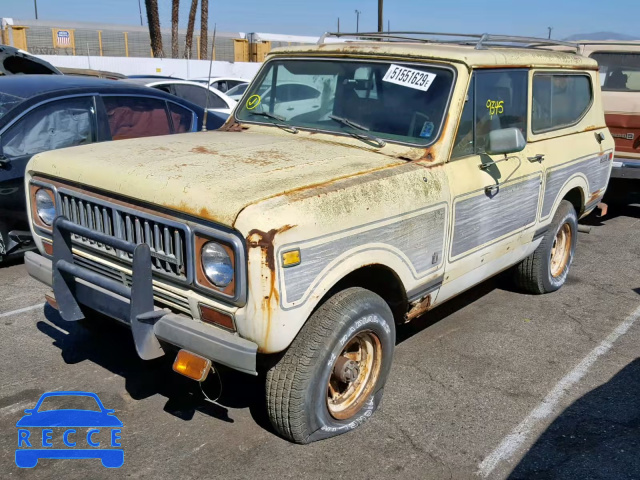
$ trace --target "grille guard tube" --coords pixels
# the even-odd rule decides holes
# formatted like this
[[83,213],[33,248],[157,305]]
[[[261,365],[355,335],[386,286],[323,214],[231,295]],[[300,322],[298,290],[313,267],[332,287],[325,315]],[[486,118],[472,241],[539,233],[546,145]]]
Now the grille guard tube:
[[[129,319],[137,353],[143,360],[150,360],[161,356],[165,353],[154,333],[154,322],[167,312],[160,311],[156,312],[154,308],[150,247],[146,244],[135,244],[88,229],[72,222],[63,216],[57,216],[53,224],[53,289],[61,317],[66,321],[75,321],[83,319],[84,315],[76,298],[76,277],[130,300],[130,310]],[[131,288],[76,264],[73,259],[71,234],[75,234],[133,255],[132,268],[132,284]]]

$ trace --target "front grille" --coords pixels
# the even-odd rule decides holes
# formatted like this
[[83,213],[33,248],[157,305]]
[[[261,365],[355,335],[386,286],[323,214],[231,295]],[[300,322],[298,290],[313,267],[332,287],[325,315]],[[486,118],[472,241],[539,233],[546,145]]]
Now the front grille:
[[[108,265],[105,265],[78,255],[74,255],[74,262],[78,265],[122,283],[128,287],[132,287],[132,280],[131,275]],[[191,315],[191,312],[188,298],[183,295],[158,289],[154,287],[154,298],[157,302]]]
[[[153,271],[181,281],[187,280],[187,232],[186,228],[149,214],[137,211],[93,199],[65,190],[60,192],[60,213],[65,216],[72,222],[95,231],[122,239],[135,244],[146,243],[150,247]],[[72,240],[86,247],[131,263],[133,255],[117,250],[109,246],[81,236],[73,234]]]

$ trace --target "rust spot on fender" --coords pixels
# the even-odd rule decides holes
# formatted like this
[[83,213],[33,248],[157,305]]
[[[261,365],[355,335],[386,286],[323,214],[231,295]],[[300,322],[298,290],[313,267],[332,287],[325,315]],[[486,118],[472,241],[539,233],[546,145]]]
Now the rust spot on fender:
[[596,191],[591,195],[591,196],[588,201],[587,204],[589,204],[593,202],[601,196],[601,189]]
[[268,272],[263,271],[262,280],[268,282],[268,292],[262,299],[261,306],[266,322],[265,333],[263,343],[267,344],[271,328],[272,316],[272,304],[278,306],[280,299],[279,294],[276,287],[275,262],[274,246],[273,241],[276,235],[295,227],[291,225],[285,225],[277,229],[273,229],[267,232],[255,229],[250,231],[247,237],[247,244],[248,248],[261,248],[262,263],[268,268]]

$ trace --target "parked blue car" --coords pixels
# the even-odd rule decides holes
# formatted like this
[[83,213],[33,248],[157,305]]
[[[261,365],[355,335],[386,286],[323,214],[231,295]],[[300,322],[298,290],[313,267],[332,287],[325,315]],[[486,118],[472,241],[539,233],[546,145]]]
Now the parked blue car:
[[[18,448],[15,453],[16,466],[23,468],[34,468],[40,458],[55,459],[100,459],[104,467],[115,468],[122,466],[124,459],[124,452],[119,442],[122,423],[114,414],[114,410],[106,409],[96,394],[89,392],[64,391],[44,393],[33,409],[25,409],[25,415],[17,422],[18,432]],[[41,410],[43,402],[50,397],[89,397],[94,399],[97,404],[98,410],[82,409],[65,409]],[[108,447],[100,444],[94,437],[100,433],[101,428],[110,430],[110,441]],[[65,428],[64,433],[54,441],[59,444],[61,439],[65,448],[54,448],[53,429],[57,427]],[[74,428],[89,428],[85,437],[86,446],[82,443],[83,435]],[[41,431],[41,435],[34,435]]]

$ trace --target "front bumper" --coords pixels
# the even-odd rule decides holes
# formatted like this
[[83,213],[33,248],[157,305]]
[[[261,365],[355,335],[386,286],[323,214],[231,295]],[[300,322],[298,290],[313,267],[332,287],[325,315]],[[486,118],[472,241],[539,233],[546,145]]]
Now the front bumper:
[[611,173],[611,178],[640,179],[640,159],[636,159],[622,158],[618,157],[613,159],[613,165]]
[[[142,359],[153,359],[165,354],[159,339],[245,373],[256,374],[257,344],[215,327],[204,324],[185,315],[171,313],[154,306],[150,254],[147,244],[134,244],[93,231],[75,224],[61,216],[54,221],[53,242],[53,261],[33,252],[27,252],[24,257],[27,270],[31,276],[52,287],[61,317],[67,321],[75,321],[84,318],[81,305],[126,323],[131,327],[137,352]],[[133,276],[131,288],[110,278],[105,277],[74,263],[71,248],[71,233],[76,234],[133,254]]]

